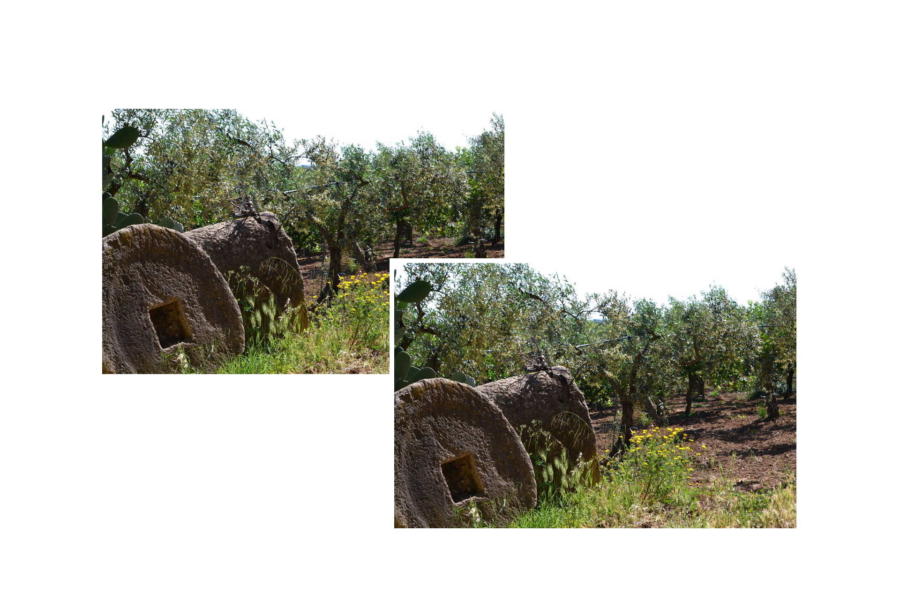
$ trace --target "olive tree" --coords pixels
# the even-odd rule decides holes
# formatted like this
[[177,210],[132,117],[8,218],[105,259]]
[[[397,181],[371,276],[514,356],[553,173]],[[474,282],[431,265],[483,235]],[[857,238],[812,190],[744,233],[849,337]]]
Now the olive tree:
[[632,302],[625,296],[611,291],[597,299],[601,320],[596,332],[598,337],[586,350],[602,376],[604,382],[620,405],[621,417],[617,439],[611,450],[612,455],[621,453],[630,443],[634,422],[634,406],[643,406],[656,421],[662,418],[658,406],[652,403],[649,396],[651,389],[647,375],[661,336],[663,310],[652,301],[644,299]]
[[797,361],[796,356],[796,272],[787,268],[782,277],[783,281],[764,293],[761,302],[752,306],[752,312],[759,331],[759,344],[757,352],[756,371],[759,382],[766,395],[767,416],[771,419],[776,419],[779,415],[776,393],[776,382],[780,377],[784,384],[784,398],[788,398],[793,392]]
[[704,397],[706,384],[720,385],[735,381],[742,374],[748,352],[753,342],[753,332],[749,324],[746,311],[720,287],[712,287],[699,298],[693,297],[686,301],[671,299],[665,315],[665,343],[680,375],[686,379],[685,413],[690,415],[694,400]]
[[314,226],[327,253],[329,263],[327,278],[319,297],[320,301],[332,296],[339,284],[344,250],[365,228],[371,217],[371,205],[364,193],[371,179],[371,163],[369,154],[357,146],[338,147],[335,143],[319,137],[302,141],[303,157],[310,163],[296,170],[290,210],[286,212],[286,219],[289,223],[298,218],[303,219]]
[[137,128],[139,136],[135,143],[113,156],[110,162],[110,191],[122,206],[149,219],[171,216],[191,228],[227,218],[231,212],[233,199],[249,197],[264,205],[287,185],[294,172],[298,145],[286,142],[280,130],[274,124],[253,122],[233,110],[116,109],[112,113],[112,119],[105,123],[105,135],[126,125]]
[[430,133],[420,133],[407,144],[403,143],[393,147],[379,145],[374,160],[374,169],[376,177],[375,194],[382,205],[387,220],[394,226],[393,257],[399,257],[402,243],[412,244],[414,228],[430,228],[443,225],[454,219],[452,199],[465,193],[466,180],[463,172],[453,155],[440,146]]
[[460,152],[460,161],[465,165],[469,178],[469,188],[466,198],[466,236],[478,241],[483,238],[486,223],[492,223],[494,244],[500,240],[502,233],[504,213],[504,179],[505,125],[503,117],[495,114],[492,119],[490,128],[471,140],[470,147]]
[[577,315],[585,312],[585,302],[577,298],[571,285],[563,279],[541,275],[525,264],[407,264],[403,282],[424,279],[430,283],[432,289],[427,302],[408,308],[402,318],[409,337],[398,341],[413,357],[416,362],[443,372],[463,371],[482,383],[522,373],[535,354],[541,353],[547,361],[568,366],[575,352],[575,346],[584,341],[585,320]]

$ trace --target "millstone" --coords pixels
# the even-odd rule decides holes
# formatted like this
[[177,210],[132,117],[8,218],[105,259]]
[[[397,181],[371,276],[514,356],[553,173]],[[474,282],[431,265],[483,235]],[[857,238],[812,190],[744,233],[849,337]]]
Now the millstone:
[[498,522],[521,510],[534,507],[536,503],[536,485],[531,462],[518,436],[500,410],[471,386],[441,378],[422,380],[395,392],[395,527],[449,527],[471,524],[475,510],[485,520]]
[[591,426],[590,414],[584,397],[567,368],[558,366],[552,368],[483,384],[475,388],[498,407],[516,430],[537,421],[542,429],[548,432],[566,448],[569,459],[573,462],[579,458],[587,460],[597,457],[596,440]]
[[292,242],[273,213],[264,212],[256,216],[251,216],[214,224],[188,231],[184,234],[204,250],[223,274],[245,267],[250,274],[271,290],[275,296],[279,309],[289,305],[299,308],[305,326],[306,312],[303,282],[299,272],[299,266]]
[[110,373],[144,373],[166,371],[166,357],[181,349],[191,357],[214,358],[243,352],[244,332],[238,305],[225,280],[208,255],[198,246],[176,231],[150,224],[128,226],[103,238],[103,371]]

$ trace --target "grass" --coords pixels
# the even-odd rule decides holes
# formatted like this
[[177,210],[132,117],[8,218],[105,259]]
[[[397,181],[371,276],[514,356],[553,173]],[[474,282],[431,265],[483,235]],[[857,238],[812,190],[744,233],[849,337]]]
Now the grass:
[[620,481],[606,482],[567,494],[559,504],[544,505],[520,515],[508,526],[522,528],[581,528],[585,527],[622,528],[652,527],[687,528],[783,528],[796,526],[796,488],[793,482],[778,489],[753,492],[739,492],[726,480],[718,480],[714,485],[682,489],[669,503],[641,502],[634,485]]
[[[329,306],[320,309],[310,317],[309,327],[300,331],[290,314],[282,315],[274,328],[269,319],[262,319],[260,327],[253,325],[260,322],[254,313],[245,316],[245,331],[250,341],[244,353],[213,367],[197,364],[184,366],[182,372],[212,372],[224,374],[333,373],[388,373],[389,346],[387,274],[364,274],[342,278],[337,295]],[[256,310],[251,303],[247,303],[248,311]]]
[[381,348],[347,344],[349,330],[345,328],[329,326],[314,322],[307,330],[278,339],[272,346],[253,346],[242,355],[225,362],[216,372],[227,374],[327,373],[388,373],[387,341]]
[[690,477],[696,459],[681,428],[650,428],[633,437],[631,446],[624,456],[606,465],[598,482],[583,480],[579,485],[542,494],[537,508],[518,515],[507,526],[519,528],[619,528],[660,527],[723,528],[732,527],[779,528],[796,526],[796,487],[793,481],[775,490],[747,491],[737,490],[725,474],[706,484],[695,484]]

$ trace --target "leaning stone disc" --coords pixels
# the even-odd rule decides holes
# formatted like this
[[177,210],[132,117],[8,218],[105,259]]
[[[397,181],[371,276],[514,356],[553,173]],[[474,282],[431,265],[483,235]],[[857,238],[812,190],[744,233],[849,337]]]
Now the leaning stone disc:
[[103,371],[113,373],[144,373],[165,371],[166,357],[183,348],[189,355],[211,358],[243,352],[244,331],[238,306],[224,278],[205,252],[183,235],[173,230],[150,224],[141,224],[127,227],[103,238]]
[[536,502],[536,485],[531,462],[518,436],[499,410],[471,386],[441,378],[421,380],[395,393],[395,527],[449,527],[469,524],[478,517],[497,522],[521,510],[534,507]]
[[596,441],[584,396],[566,367],[554,367],[547,371],[539,371],[496,381],[481,385],[475,388],[497,406],[515,429],[530,425],[536,421],[565,447],[570,460],[588,460],[597,457]]
[[246,267],[250,273],[274,293],[279,307],[283,308],[287,304],[300,308],[302,321],[306,323],[304,288],[295,251],[291,240],[273,213],[264,212],[259,215],[214,224],[184,232],[187,237],[202,247],[223,274]]

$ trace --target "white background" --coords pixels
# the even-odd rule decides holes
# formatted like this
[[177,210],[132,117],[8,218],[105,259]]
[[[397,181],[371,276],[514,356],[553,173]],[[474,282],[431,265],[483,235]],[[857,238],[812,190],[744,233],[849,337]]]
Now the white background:
[[[893,572],[896,529],[897,317],[898,19],[891,2],[822,2],[406,3],[182,3],[10,5],[0,20],[5,86],[4,202],[4,391],[0,416],[0,598],[440,598],[480,597],[792,598],[816,595],[884,598]],[[699,285],[737,273],[797,268],[800,285],[799,528],[785,531],[396,531],[392,529],[392,412],[389,376],[100,377],[100,269],[97,209],[99,113],[114,106],[268,106],[316,115],[414,111],[497,110],[507,122],[507,255],[553,271],[595,273],[612,287],[633,289],[623,281],[683,284],[682,272],[707,274]]]

